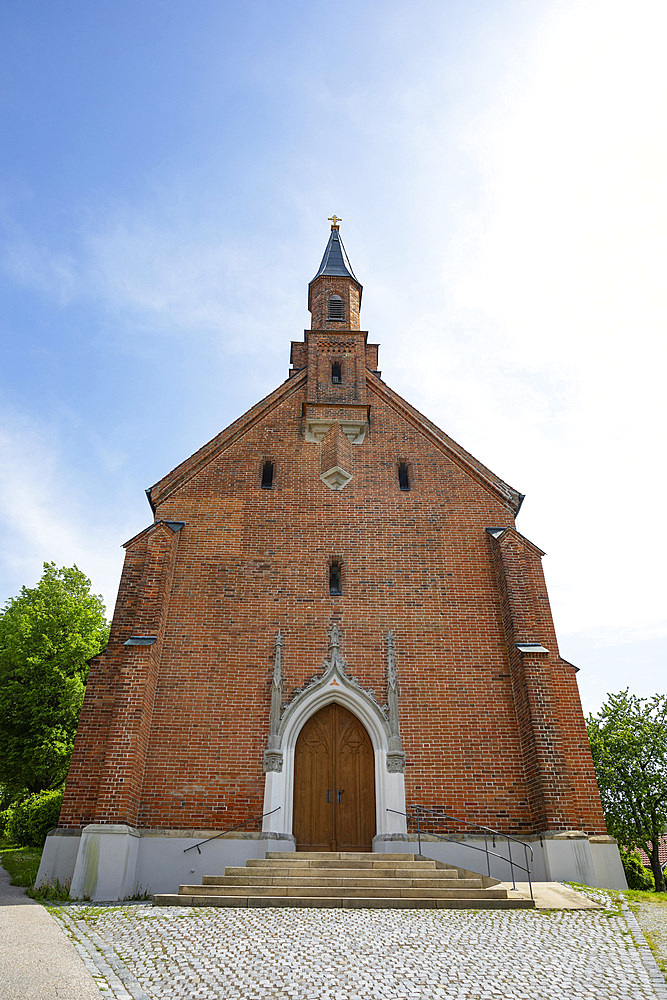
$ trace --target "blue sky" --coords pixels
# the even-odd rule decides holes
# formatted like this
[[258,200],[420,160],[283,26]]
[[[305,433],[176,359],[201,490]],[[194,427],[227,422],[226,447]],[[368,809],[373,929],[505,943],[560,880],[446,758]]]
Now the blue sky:
[[577,664],[585,709],[596,709],[607,691],[627,686],[641,695],[664,689],[667,632],[664,573],[665,352],[667,224],[667,84],[663,51],[667,12],[659,0],[606,0],[339,3],[45,2],[25,1],[5,6],[1,18],[0,302],[3,364],[0,369],[0,602],[37,581],[43,560],[81,566],[112,609],[122,563],[121,543],[151,521],[144,490],[286,377],[290,342],[309,324],[305,297],[328,235],[327,215],[343,216],[342,237],[364,289],[363,325],[381,345],[381,368],[387,382],[526,496],[518,528],[549,553],[544,563],[563,655]]

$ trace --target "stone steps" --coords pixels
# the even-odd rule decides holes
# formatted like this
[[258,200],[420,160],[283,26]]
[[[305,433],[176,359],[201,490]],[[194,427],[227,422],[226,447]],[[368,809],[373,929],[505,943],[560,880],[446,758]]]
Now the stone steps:
[[[281,865],[262,867],[227,867],[224,876],[203,876],[206,881],[217,878],[240,877],[250,877],[254,879],[299,877],[303,878],[326,877],[334,879],[345,878],[365,879],[370,878],[434,878],[457,879],[459,875],[457,869],[420,868],[409,866],[398,868],[381,866],[364,868],[336,868],[324,865],[310,866],[306,867],[299,865],[289,866],[281,863]],[[210,880],[209,884],[216,884]]]
[[508,898],[507,890],[497,882],[442,866],[438,862],[406,854],[394,855],[355,854],[350,852],[328,853],[301,853],[269,852],[265,859],[250,860],[245,868],[229,867],[223,875],[204,876],[202,885],[182,885],[176,894],[159,894],[152,897],[155,905],[260,907],[278,906],[353,908],[533,908],[533,900]]
[[[359,872],[385,870],[395,872],[410,870],[432,871],[438,870],[435,861],[393,861],[387,862],[383,861],[373,862],[367,854],[364,858],[355,864],[351,858],[343,859],[320,859],[312,860],[298,857],[291,863],[285,858],[272,860],[258,859],[249,859],[246,866],[240,870],[251,869],[262,869],[269,868],[278,870],[288,868],[292,870],[298,869],[325,868],[335,871],[349,869]],[[458,869],[447,869],[455,873]]]
[[369,889],[394,886],[398,888],[413,888],[420,887],[436,889],[471,888],[483,888],[481,879],[435,878],[392,878],[367,876],[360,879],[350,876],[344,878],[328,877],[319,874],[311,877],[298,876],[260,877],[248,875],[204,876],[201,890],[206,891],[224,886],[242,886],[281,885],[298,887],[311,885],[320,886],[353,886],[358,885]]
[[[282,896],[310,896],[355,897],[372,895],[380,898],[393,897],[457,898],[463,894],[459,888],[400,887],[389,885],[377,887],[360,886],[352,884],[347,886],[327,886],[305,885],[296,886],[276,885],[265,885],[253,887],[229,886],[223,885],[211,886],[183,885],[179,887],[179,895],[190,895],[213,896],[218,895],[235,896],[240,894]],[[504,888],[484,889],[479,886],[465,889],[466,898],[505,898],[507,894]]]
[[413,865],[436,866],[435,860],[422,857],[417,859],[415,855],[402,853],[384,853],[380,854],[353,852],[266,852],[265,859],[249,859],[248,865],[263,865],[278,860],[283,860],[292,864],[333,863],[346,860],[352,862],[355,867],[368,864],[376,866],[391,862],[398,862]]
[[154,896],[154,906],[183,906],[204,907],[208,906],[243,907],[289,906],[307,908],[400,908],[499,909],[533,908],[535,904],[531,899],[496,899],[461,897],[454,898],[394,897],[383,898],[374,896],[360,897],[247,896],[209,896],[177,894],[161,894]]

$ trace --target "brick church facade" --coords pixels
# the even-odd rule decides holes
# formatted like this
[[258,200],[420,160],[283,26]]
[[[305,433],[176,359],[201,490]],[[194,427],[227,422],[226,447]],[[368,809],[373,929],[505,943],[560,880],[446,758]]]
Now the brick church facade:
[[[310,329],[293,345],[287,381],[147,491],[155,521],[128,543],[109,646],[92,664],[58,829],[49,835],[39,878],[72,878],[72,894],[110,899],[142,891],[172,891],[181,882],[274,849],[415,850],[407,817],[417,804],[433,810],[459,839],[428,844],[438,858],[475,842],[485,825],[532,845],[535,878],[572,878],[592,884],[623,885],[616,844],[606,833],[573,667],[559,655],[541,562],[544,553],[514,527],[522,497],[391,389],[378,371],[378,347],[360,327],[361,286],[352,271],[335,218],[322,263],[309,288]],[[455,862],[474,869],[470,857]]]

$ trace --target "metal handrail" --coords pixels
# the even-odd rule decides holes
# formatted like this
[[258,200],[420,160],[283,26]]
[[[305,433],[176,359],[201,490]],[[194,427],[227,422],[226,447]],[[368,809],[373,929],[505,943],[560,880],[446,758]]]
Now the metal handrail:
[[269,812],[256,816],[246,822],[225,830],[218,834],[197,843],[187,848],[183,849],[183,854],[191,850],[196,848],[199,854],[201,854],[200,847],[214,840],[224,836],[229,833],[242,829],[253,823],[263,819],[267,816],[269,816],[280,810],[282,806],[279,806]]
[[[432,830],[421,830],[421,814],[428,814],[440,820],[451,820],[484,832],[484,848],[462,841],[462,846],[485,853],[487,864],[487,875],[491,877],[490,857],[492,856],[510,865],[513,887],[516,891],[515,867],[527,874],[531,899],[534,898],[532,886],[531,871],[528,859],[528,852],[530,852],[530,863],[534,862],[534,853],[531,846],[509,835],[485,826],[444,813],[440,811],[417,805],[412,808],[417,818],[417,831],[419,855],[422,856],[421,839],[422,832],[426,835],[435,837],[440,840],[452,842],[454,834],[440,834]],[[489,850],[487,836],[491,834],[494,848],[498,837],[505,839],[508,844],[508,857]],[[525,866],[512,859],[511,846],[512,842],[520,845],[524,850]],[[402,812],[388,807],[386,811],[405,816],[409,823],[413,818],[412,813]]]

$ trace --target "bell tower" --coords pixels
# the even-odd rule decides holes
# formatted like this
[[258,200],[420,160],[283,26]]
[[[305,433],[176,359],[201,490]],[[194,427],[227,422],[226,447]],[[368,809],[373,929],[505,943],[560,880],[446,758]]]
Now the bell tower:
[[362,287],[353,271],[339,232],[340,219],[334,214],[330,219],[331,231],[319,269],[309,285],[308,306],[311,316],[311,329],[304,331],[304,342],[292,342],[290,375],[307,368],[307,400],[304,406],[304,432],[307,441],[323,441],[335,424],[351,444],[362,444],[369,424],[366,384],[368,370],[377,374],[378,345],[367,343],[367,332],[360,329],[360,310]]
[[360,311],[362,288],[352,269],[339,233],[339,224],[342,220],[334,214],[329,220],[332,224],[330,236],[319,269],[309,285],[308,308],[311,313],[311,329],[328,330],[346,329],[359,331],[360,327]]

